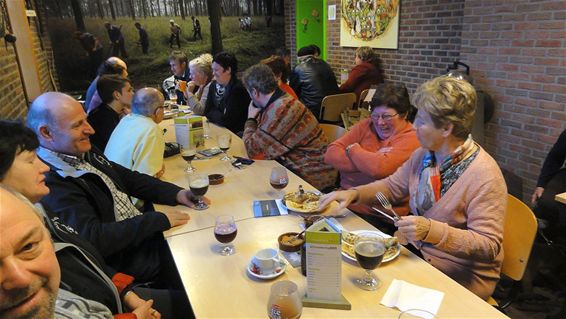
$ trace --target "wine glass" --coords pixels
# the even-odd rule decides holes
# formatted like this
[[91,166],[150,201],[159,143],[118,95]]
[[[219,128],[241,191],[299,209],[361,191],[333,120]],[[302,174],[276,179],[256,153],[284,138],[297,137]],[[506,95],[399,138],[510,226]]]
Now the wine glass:
[[231,158],[228,156],[227,151],[230,147],[231,143],[231,135],[229,134],[222,134],[218,136],[218,144],[219,148],[223,151],[224,155],[221,159],[223,161],[231,161]]
[[287,169],[284,167],[274,167],[271,172],[270,179],[270,183],[273,188],[279,191],[283,190],[288,184],[289,180],[288,174],[287,173]]
[[193,209],[200,210],[206,210],[209,206],[201,199],[206,193],[208,189],[209,184],[209,180],[208,175],[204,174],[190,174],[189,177],[189,187],[192,193],[196,197],[197,201]]
[[182,158],[187,162],[187,166],[185,170],[183,170],[187,173],[191,173],[195,171],[197,169],[192,166],[192,161],[196,155],[196,150],[193,146],[189,146],[189,148],[183,150],[181,153]]
[[222,248],[219,253],[224,256],[228,256],[235,253],[234,245],[230,244],[235,238],[237,234],[237,229],[234,220],[233,216],[227,215],[221,215],[216,218],[215,226],[214,231],[215,238],[222,244]]
[[376,277],[372,275],[372,270],[376,269],[382,261],[386,250],[385,246],[381,239],[376,236],[360,234],[360,237],[355,242],[355,256],[360,266],[366,270],[366,278],[358,279],[356,281],[357,286],[365,290],[375,290],[382,284]]

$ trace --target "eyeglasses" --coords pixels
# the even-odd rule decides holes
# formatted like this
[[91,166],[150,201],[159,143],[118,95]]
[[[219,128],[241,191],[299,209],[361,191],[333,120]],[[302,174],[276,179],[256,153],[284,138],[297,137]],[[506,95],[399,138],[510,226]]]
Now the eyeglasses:
[[384,121],[389,121],[395,116],[400,115],[397,113],[393,114],[389,114],[385,113],[383,114],[371,114],[371,118],[376,121],[380,119],[380,118]]

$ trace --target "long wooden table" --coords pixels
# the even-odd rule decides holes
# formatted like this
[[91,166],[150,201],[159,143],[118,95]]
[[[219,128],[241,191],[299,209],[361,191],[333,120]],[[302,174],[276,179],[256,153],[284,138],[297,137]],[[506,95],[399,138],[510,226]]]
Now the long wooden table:
[[[207,160],[194,161],[193,165],[201,172],[212,173],[224,172],[226,176],[224,184],[210,187],[207,195],[212,201],[209,210],[197,211],[180,206],[174,207],[161,206],[160,209],[180,209],[186,211],[192,216],[187,225],[165,232],[166,237],[192,307],[197,318],[266,318],[269,292],[272,284],[279,280],[290,280],[296,283],[304,294],[307,279],[301,275],[300,271],[287,264],[286,272],[278,278],[268,281],[258,280],[247,273],[246,268],[255,252],[263,248],[277,248],[277,236],[285,232],[301,230],[302,217],[293,214],[275,217],[253,218],[252,200],[274,198],[280,195],[272,189],[268,181],[271,168],[280,165],[273,161],[257,161],[245,170],[237,170],[215,157]],[[313,308],[303,308],[302,318],[397,318],[399,310],[380,306],[380,301],[392,280],[400,279],[425,287],[445,292],[445,296],[438,313],[438,318],[507,318],[503,314],[433,267],[402,247],[401,255],[395,260],[382,264],[375,272],[383,282],[381,288],[373,292],[364,291],[354,286],[353,280],[363,275],[362,269],[355,263],[345,259],[342,264],[342,292],[352,305],[352,310],[348,311]],[[213,234],[214,217],[221,214],[235,215],[238,234],[234,242],[236,254],[229,256],[222,256],[217,253],[219,245]],[[165,160],[166,170],[164,179],[185,187],[188,183],[184,172],[185,162],[178,156]],[[355,215],[349,212],[345,217],[337,219],[347,230],[376,229]],[[312,187],[290,171],[290,183],[287,190],[295,189],[299,184]],[[232,154],[243,151],[238,144],[243,142],[238,139],[233,139]],[[213,136],[223,130],[213,126]],[[169,136],[167,140],[175,140]]]

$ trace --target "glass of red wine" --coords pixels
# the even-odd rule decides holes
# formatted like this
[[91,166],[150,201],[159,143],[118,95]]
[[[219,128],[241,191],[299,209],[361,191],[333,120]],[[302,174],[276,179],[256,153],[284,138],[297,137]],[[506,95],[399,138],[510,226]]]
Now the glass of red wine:
[[196,169],[191,164],[197,153],[195,148],[191,146],[188,147],[190,148],[184,149],[182,150],[181,155],[183,159],[187,162],[187,166],[185,170],[183,170],[187,173],[191,173],[195,171]]
[[223,161],[230,161],[232,160],[230,156],[228,156],[227,152],[231,145],[231,136],[228,132],[227,134],[222,134],[218,136],[218,146],[222,151],[225,155],[220,159]]
[[220,250],[220,254],[224,256],[228,256],[235,253],[235,248],[231,243],[235,238],[237,234],[237,229],[234,220],[233,216],[227,215],[221,215],[216,218],[216,221],[214,231],[215,238],[222,244],[222,248]]
[[289,180],[288,174],[287,173],[287,169],[284,167],[274,167],[271,172],[270,179],[270,183],[273,188],[279,191],[283,190],[288,184]]
[[189,177],[189,187],[193,195],[197,200],[197,202],[194,207],[194,209],[199,210],[204,210],[210,207],[203,201],[202,198],[206,193],[208,189],[209,184],[209,180],[208,175],[204,174],[190,174]]
[[362,289],[370,291],[378,289],[382,282],[372,274],[372,270],[376,269],[379,266],[383,259],[386,249],[384,244],[380,238],[376,236],[360,234],[360,237],[355,242],[355,255],[359,264],[366,272],[366,277],[356,280],[356,285]]

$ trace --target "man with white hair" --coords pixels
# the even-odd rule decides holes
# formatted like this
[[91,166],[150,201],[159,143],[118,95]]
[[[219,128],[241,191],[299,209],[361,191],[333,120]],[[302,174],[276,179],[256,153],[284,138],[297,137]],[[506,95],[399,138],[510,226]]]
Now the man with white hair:
[[113,132],[104,152],[107,158],[129,169],[160,178],[164,171],[163,163],[164,145],[163,131],[158,124],[163,120],[164,114],[163,104],[164,100],[163,95],[157,90],[153,88],[142,88],[135,93],[132,102],[132,113],[122,119]]
[[38,136],[40,143],[38,156],[51,167],[46,176],[46,184],[52,191],[42,199],[42,204],[55,213],[66,223],[76,229],[81,236],[91,242],[103,255],[108,263],[119,271],[130,274],[142,281],[158,280],[168,274],[164,268],[168,265],[167,246],[162,236],[163,231],[175,226],[187,223],[189,218],[187,214],[175,211],[165,212],[147,211],[141,212],[130,202],[130,196],[161,204],[193,206],[191,192],[170,183],[163,182],[153,177],[130,170],[110,161],[95,149],[91,149],[89,137],[94,131],[87,121],[85,113],[79,103],[70,96],[55,92],[41,94],[30,106],[27,118],[27,124]]

